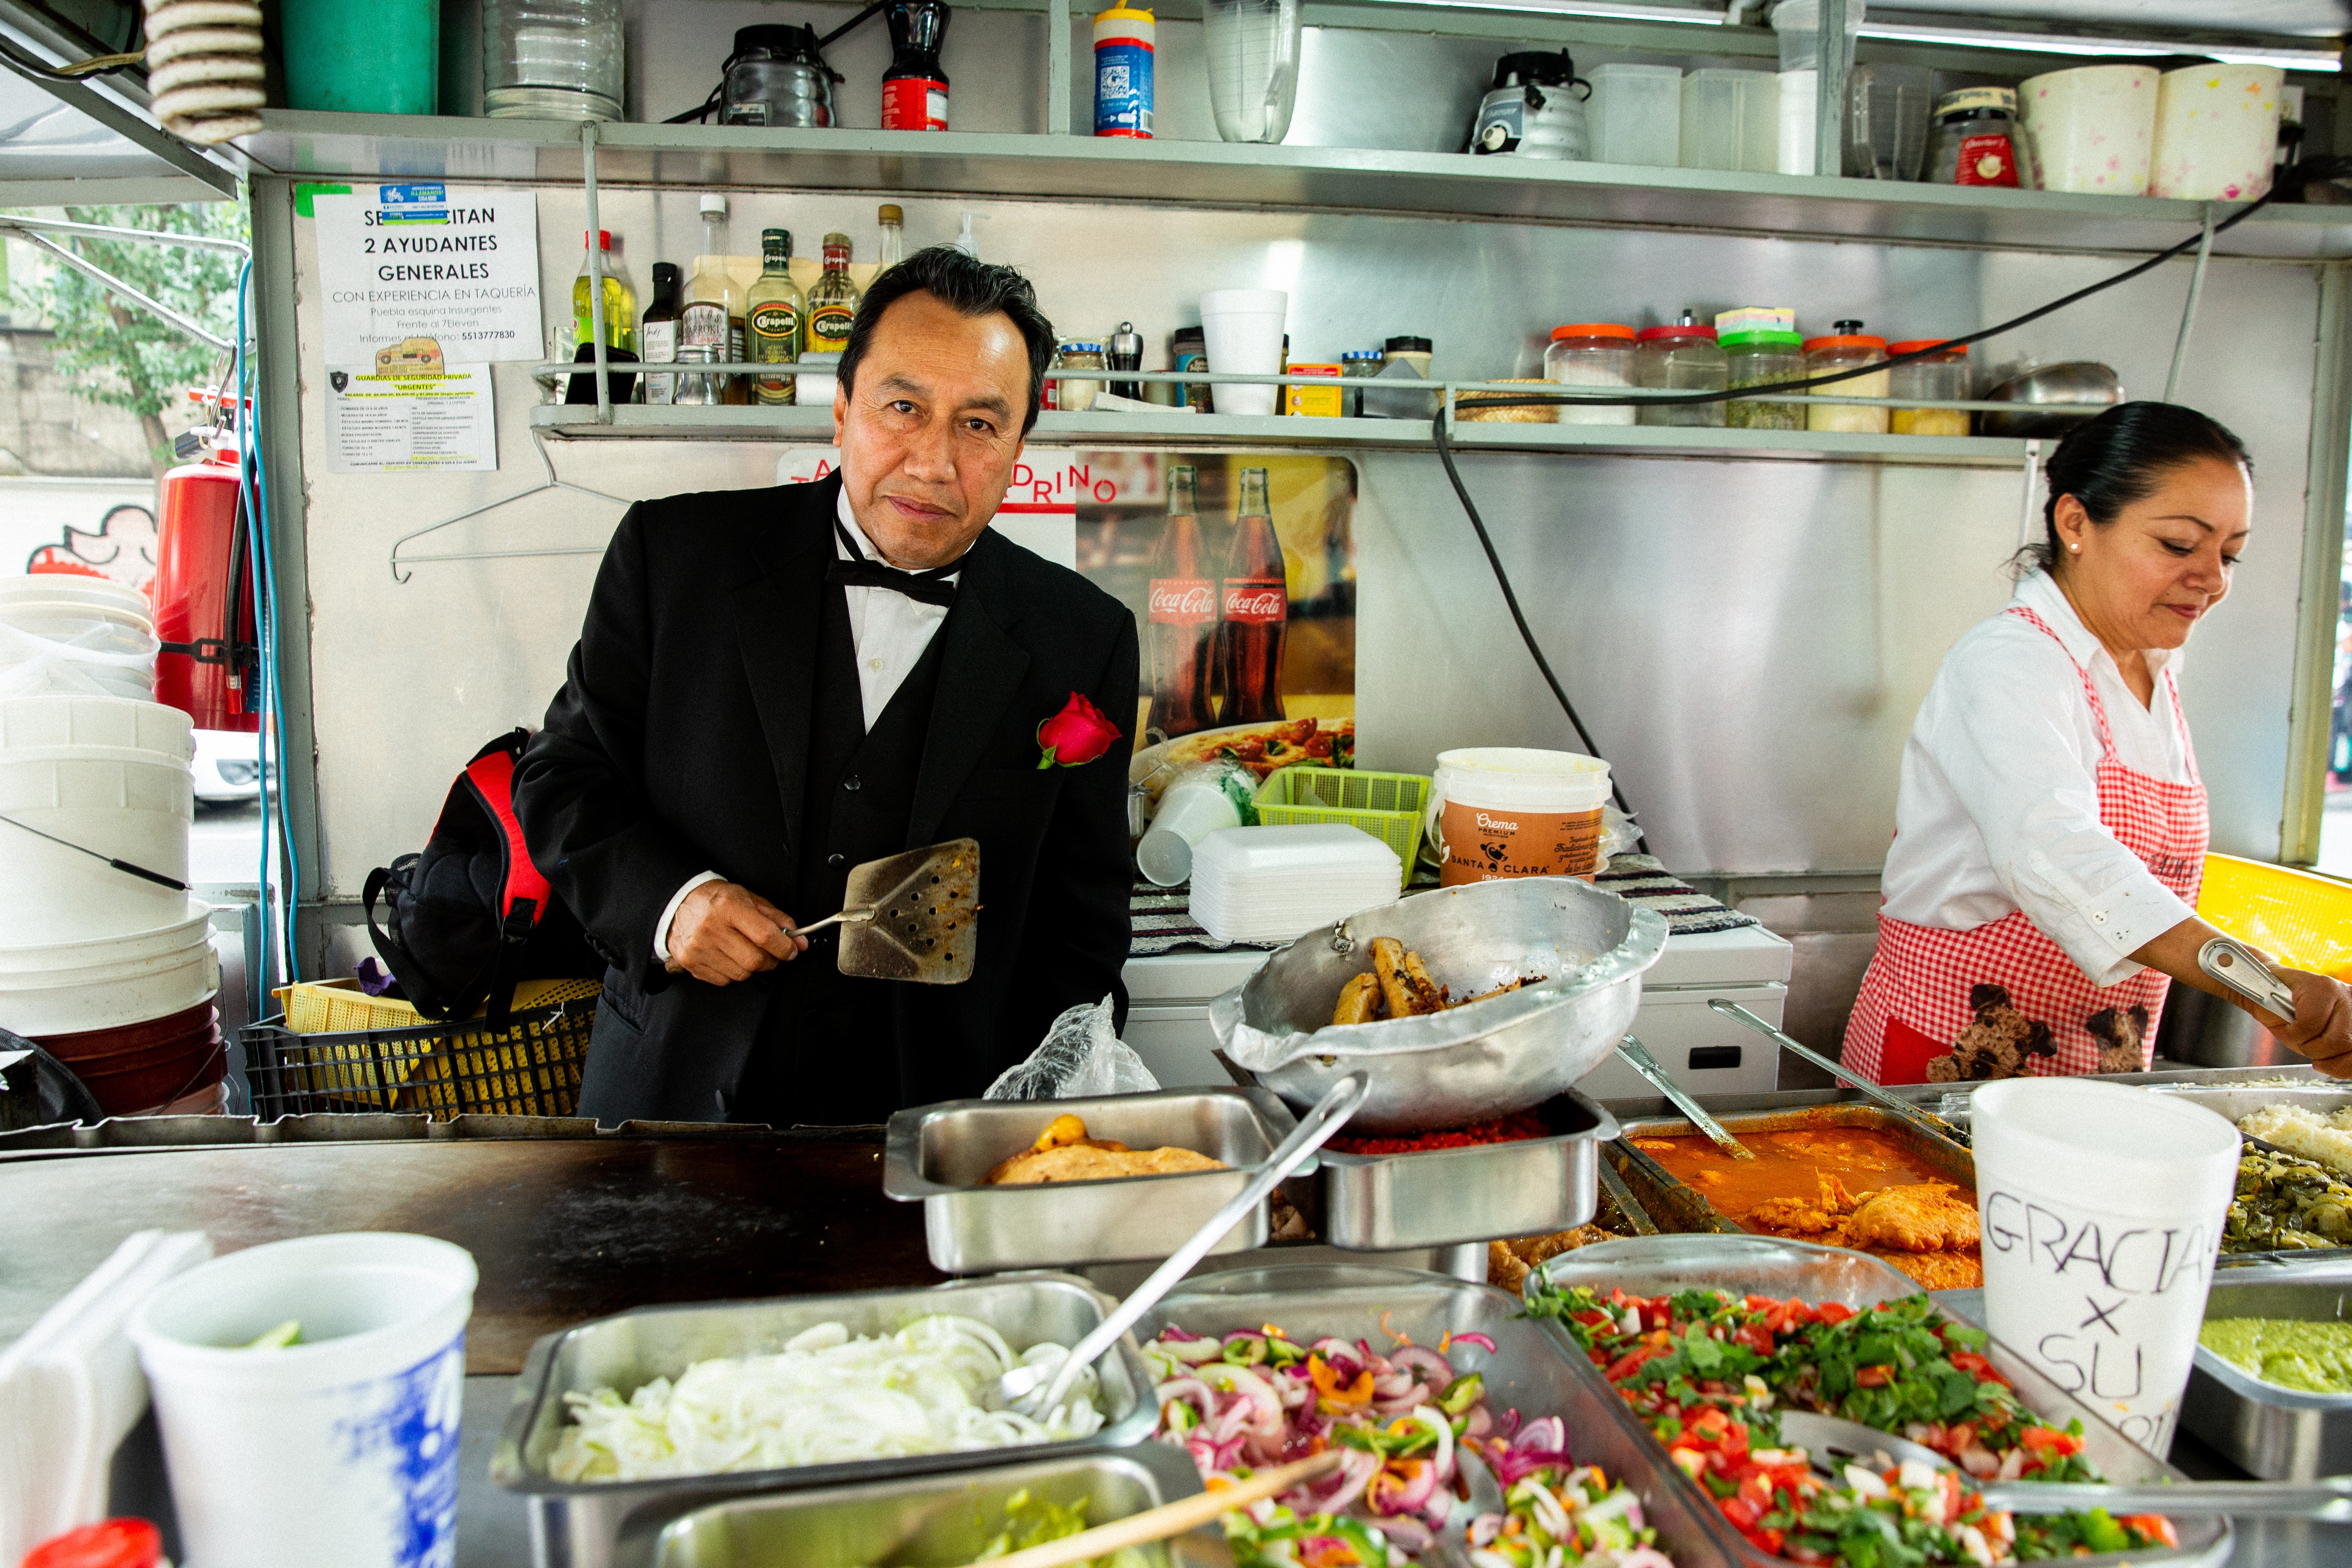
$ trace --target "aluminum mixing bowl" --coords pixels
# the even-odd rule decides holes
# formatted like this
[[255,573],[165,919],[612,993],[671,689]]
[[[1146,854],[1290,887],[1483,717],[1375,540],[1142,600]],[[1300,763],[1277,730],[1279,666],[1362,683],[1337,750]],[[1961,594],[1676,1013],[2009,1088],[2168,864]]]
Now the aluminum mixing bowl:
[[[1370,1097],[1350,1121],[1349,1132],[1408,1132],[1459,1126],[1530,1108],[1570,1088],[1610,1055],[1633,1022],[1639,1005],[1642,975],[1662,954],[1668,931],[1663,916],[1572,878],[1533,878],[1469,884],[1407,897],[1311,932],[1275,953],[1249,982],[1215,998],[1209,1014],[1225,1054],[1296,1108],[1311,1105],[1340,1075],[1361,1068],[1372,1078]],[[1391,936],[1420,954],[1433,979],[1461,997],[1519,978],[1541,974],[1542,983],[1434,1015],[1340,1026],[1328,1023],[1339,991],[1349,976],[1372,970],[1371,942]]]
[[1985,436],[2026,438],[2058,437],[2096,416],[2091,414],[2033,411],[2042,405],[2117,405],[2126,400],[2116,372],[2105,364],[2094,362],[2068,362],[2040,366],[2005,381],[1985,395],[1987,400],[2020,404],[2019,413],[1979,412],[1979,433]]

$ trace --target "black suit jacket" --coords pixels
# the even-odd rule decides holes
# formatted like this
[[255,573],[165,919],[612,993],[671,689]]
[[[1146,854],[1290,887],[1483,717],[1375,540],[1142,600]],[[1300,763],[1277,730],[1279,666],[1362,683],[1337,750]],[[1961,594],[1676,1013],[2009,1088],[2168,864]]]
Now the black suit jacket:
[[[834,559],[837,477],[810,484],[676,497],[633,505],[607,549],[563,686],[516,770],[515,800],[533,858],[610,966],[584,1079],[580,1111],[601,1119],[725,1120],[772,993],[765,978],[719,987],[667,972],[652,954],[656,922],[681,883],[706,868],[752,889],[805,921],[835,911],[793,909],[825,569]],[[1130,881],[1125,803],[1129,737],[1089,764],[1039,770],[1036,726],[1081,692],[1127,731],[1137,714],[1138,643],[1132,614],[1083,579],[989,531],[965,556],[956,602],[937,635],[941,660],[905,847],[970,836],[982,846],[976,973],[960,986],[894,984],[892,1015],[840,1050],[872,1053],[906,1105],[973,1095],[1034,1048],[1060,1010],[1113,994],[1123,1017]]]

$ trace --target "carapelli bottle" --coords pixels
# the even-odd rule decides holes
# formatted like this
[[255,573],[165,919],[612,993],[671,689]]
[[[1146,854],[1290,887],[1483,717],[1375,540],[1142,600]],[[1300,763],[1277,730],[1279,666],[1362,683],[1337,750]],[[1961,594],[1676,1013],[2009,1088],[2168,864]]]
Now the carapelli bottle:
[[940,62],[940,51],[950,16],[950,7],[940,0],[891,0],[884,13],[894,47],[894,60],[883,77],[881,122],[885,130],[948,131],[950,82]]
[[1214,723],[1213,681],[1219,626],[1218,592],[1197,515],[1195,467],[1179,464],[1167,470],[1167,520],[1150,557],[1148,598],[1151,700],[1146,728],[1170,739],[1212,727]]
[[1221,725],[1285,719],[1281,685],[1288,612],[1285,557],[1270,515],[1267,469],[1247,467],[1240,471],[1241,490],[1235,524],[1220,582],[1220,666],[1223,692]]

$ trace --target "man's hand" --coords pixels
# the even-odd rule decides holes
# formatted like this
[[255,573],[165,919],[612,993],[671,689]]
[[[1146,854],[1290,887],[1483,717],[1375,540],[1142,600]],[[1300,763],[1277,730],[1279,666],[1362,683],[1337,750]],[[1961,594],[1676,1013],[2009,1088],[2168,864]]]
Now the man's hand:
[[740,884],[721,881],[702,884],[687,896],[673,916],[667,944],[671,954],[667,968],[718,986],[740,981],[791,960],[808,946],[807,939],[799,935],[791,918],[772,903]]
[[2265,1011],[2248,1009],[2284,1044],[2310,1058],[2320,1072],[2334,1079],[2352,1079],[2352,992],[2340,981],[2273,963],[2273,971],[2291,988],[2296,1018],[2291,1023],[2276,1019]]

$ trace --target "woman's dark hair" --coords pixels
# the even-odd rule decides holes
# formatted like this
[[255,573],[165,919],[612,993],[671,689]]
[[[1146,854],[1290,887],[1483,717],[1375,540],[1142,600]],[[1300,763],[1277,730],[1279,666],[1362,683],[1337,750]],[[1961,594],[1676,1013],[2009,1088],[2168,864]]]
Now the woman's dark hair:
[[1024,339],[1030,365],[1029,395],[1022,426],[1024,436],[1034,426],[1056,342],[1051,322],[1039,309],[1033,285],[1012,267],[983,263],[950,245],[939,245],[918,251],[878,277],[863,298],[838,367],[838,378],[845,391],[853,388],[856,372],[886,310],[898,299],[924,291],[967,317],[976,319],[1001,312],[1008,316]]
[[2065,553],[2054,522],[2057,502],[2063,495],[2074,495],[2095,525],[2109,526],[2122,509],[2150,495],[2168,471],[2202,460],[2218,460],[2235,465],[2252,476],[2252,462],[2244,444],[2234,433],[2202,413],[2186,406],[2154,401],[2123,403],[2069,432],[2046,461],[2045,540],[2021,549],[2013,563],[2021,574],[2035,570],[2053,572]]

